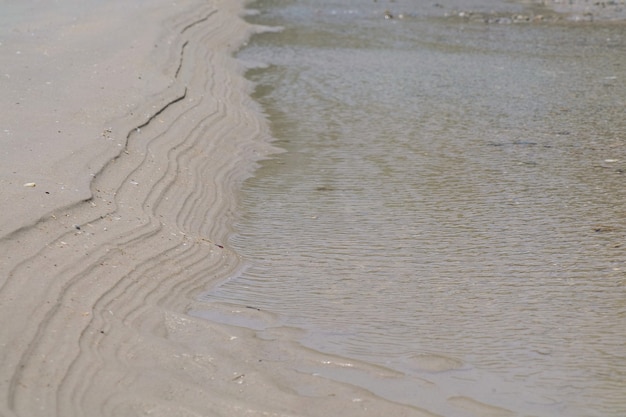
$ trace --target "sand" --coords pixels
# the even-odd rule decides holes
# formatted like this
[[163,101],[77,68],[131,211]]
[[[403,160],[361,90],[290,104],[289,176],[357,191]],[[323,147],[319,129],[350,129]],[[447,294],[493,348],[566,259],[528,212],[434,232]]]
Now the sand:
[[5,8],[0,31],[2,74],[0,176],[0,410],[1,416],[128,416],[383,415],[430,415],[420,410],[386,402],[362,389],[318,377],[302,368],[353,369],[376,376],[387,371],[326,356],[293,345],[287,328],[261,338],[251,329],[221,325],[189,315],[190,310],[207,308],[196,301],[199,294],[237,271],[242,261],[226,244],[237,205],[237,191],[243,180],[252,174],[256,161],[272,153],[266,120],[249,97],[252,87],[243,77],[244,67],[231,56],[258,28],[242,21],[243,2],[230,0],[123,0],[100,1],[66,0],[51,2],[26,0]]

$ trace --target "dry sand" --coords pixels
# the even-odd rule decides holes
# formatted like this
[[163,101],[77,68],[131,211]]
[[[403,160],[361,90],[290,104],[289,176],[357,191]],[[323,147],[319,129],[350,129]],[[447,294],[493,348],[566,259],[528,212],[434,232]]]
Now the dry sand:
[[378,376],[387,371],[323,356],[292,345],[288,329],[276,330],[274,337],[258,338],[253,330],[219,325],[187,314],[197,306],[197,295],[239,268],[239,257],[224,245],[236,206],[236,190],[254,168],[254,162],[271,152],[266,123],[248,96],[251,88],[231,54],[256,30],[241,19],[243,3],[231,0],[116,0],[106,1],[65,0],[54,2],[26,0],[4,7],[0,32],[2,143],[0,150],[0,321],[0,416],[127,416],[382,415],[430,415],[422,411],[389,403],[353,386],[333,383],[294,368],[322,366],[357,369]]

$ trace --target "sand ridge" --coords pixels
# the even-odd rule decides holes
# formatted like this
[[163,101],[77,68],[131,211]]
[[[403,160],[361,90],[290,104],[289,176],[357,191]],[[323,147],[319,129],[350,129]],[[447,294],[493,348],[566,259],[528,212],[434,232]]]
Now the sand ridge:
[[[229,231],[225,219],[234,208],[233,189],[249,174],[253,161],[270,150],[261,139],[265,133],[262,119],[249,108],[246,82],[231,54],[254,30],[238,17],[242,6],[237,2],[209,3],[189,0],[173,14],[165,5],[146,7],[153,16],[141,22],[137,15],[146,12],[115,4],[127,24],[145,24],[150,36],[160,31],[155,54],[142,59],[156,59],[156,76],[144,65],[140,70],[155,83],[147,91],[153,94],[115,119],[99,118],[88,128],[99,125],[105,146],[91,145],[58,142],[73,158],[62,155],[51,164],[74,172],[76,192],[45,205],[43,212],[35,199],[26,198],[18,213],[11,211],[11,201],[4,200],[8,210],[0,246],[5,258],[1,264],[0,301],[0,365],[3,415],[127,415],[134,407],[145,408],[150,401],[163,402],[158,389],[172,385],[167,376],[149,378],[149,384],[136,382],[149,376],[154,352],[162,353],[167,342],[166,312],[171,308],[180,312],[211,279],[236,267],[237,257],[221,244]],[[37,190],[40,196],[54,185],[43,172],[35,187],[26,187],[10,195]],[[135,30],[126,31],[130,43]],[[48,177],[65,174],[52,171]],[[129,92],[137,100],[138,91]]]

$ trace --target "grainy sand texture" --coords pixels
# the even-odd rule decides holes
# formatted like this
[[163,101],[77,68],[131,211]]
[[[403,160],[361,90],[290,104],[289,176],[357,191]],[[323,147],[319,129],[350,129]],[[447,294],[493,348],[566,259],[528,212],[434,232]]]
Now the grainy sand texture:
[[[258,29],[242,21],[243,2],[228,0],[39,1],[26,0],[3,6],[0,40],[1,74],[0,229],[0,416],[168,416],[383,415],[429,415],[416,409],[388,403],[363,390],[294,371],[297,366],[360,367],[312,352],[300,355],[281,334],[261,340],[250,330],[220,325],[191,316],[199,293],[238,270],[239,258],[225,245],[236,206],[236,191],[259,159],[272,152],[266,122],[249,96],[251,88],[233,54]],[[363,365],[363,372],[386,372]]]
[[[245,174],[245,168],[263,149],[261,120],[247,108],[246,85],[231,54],[252,31],[238,16],[243,5],[230,1],[68,1],[56,2],[24,1],[15,6],[2,25],[2,113],[0,263],[0,414],[25,416],[132,415],[161,410],[161,415],[187,415],[177,391],[206,390],[193,382],[193,371],[182,371],[191,363],[210,374],[209,359],[169,338],[186,323],[184,313],[194,294],[237,263],[232,254],[218,245],[228,232],[225,218],[233,207],[233,190]],[[193,401],[209,406],[204,395],[189,394]]]

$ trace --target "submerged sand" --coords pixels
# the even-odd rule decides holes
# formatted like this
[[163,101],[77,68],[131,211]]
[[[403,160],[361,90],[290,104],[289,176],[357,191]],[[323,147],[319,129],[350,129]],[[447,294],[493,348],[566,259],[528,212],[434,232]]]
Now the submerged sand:
[[[429,415],[416,409],[389,403],[361,389],[295,371],[293,366],[359,367],[312,352],[300,358],[281,334],[261,340],[249,329],[222,326],[187,314],[196,307],[198,294],[240,268],[239,257],[224,245],[236,206],[236,190],[254,167],[254,162],[273,151],[269,145],[266,122],[248,95],[252,89],[232,55],[258,29],[242,21],[243,3],[237,0],[117,1],[106,2],[66,0],[52,4],[29,0],[12,6],[3,19],[0,50],[3,64],[2,145],[0,152],[0,253],[0,416],[125,416],[151,414],[164,416],[309,415]],[[364,372],[387,372],[364,366]]]

